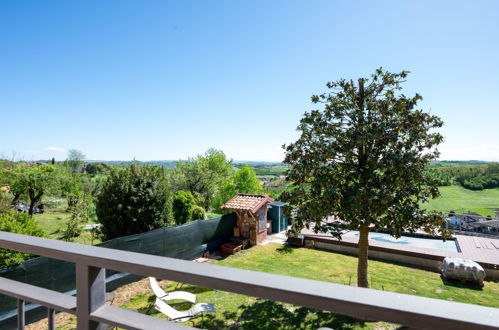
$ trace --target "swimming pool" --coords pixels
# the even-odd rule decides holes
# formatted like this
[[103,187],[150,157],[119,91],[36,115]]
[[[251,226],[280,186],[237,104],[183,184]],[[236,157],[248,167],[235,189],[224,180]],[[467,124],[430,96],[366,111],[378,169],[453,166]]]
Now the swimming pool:
[[[373,232],[369,232],[369,239],[372,240],[382,242],[402,245],[413,246],[424,248],[439,250],[449,251],[454,252],[459,252],[456,245],[455,240],[450,240],[444,241],[439,239],[402,236],[397,239],[389,234]],[[358,238],[360,233],[357,231],[348,231],[341,236],[345,237]]]

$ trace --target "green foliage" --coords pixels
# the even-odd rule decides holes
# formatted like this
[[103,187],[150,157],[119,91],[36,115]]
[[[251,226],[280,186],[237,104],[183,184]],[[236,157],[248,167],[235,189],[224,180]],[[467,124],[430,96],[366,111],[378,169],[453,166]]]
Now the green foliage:
[[472,160],[466,161],[451,161],[443,160],[439,161],[437,160],[434,160],[430,161],[429,166],[431,168],[440,168],[459,167],[470,166],[483,165],[488,163],[485,161]]
[[255,170],[250,167],[249,165],[245,164],[241,169],[233,174],[231,180],[234,187],[237,193],[245,193],[258,194],[263,193],[263,189],[259,181],[256,176]]
[[83,230],[82,225],[89,221],[89,217],[91,201],[91,196],[84,192],[73,199],[71,204],[68,208],[68,212],[70,213],[70,217],[63,235],[63,238],[68,241],[70,241],[81,234]]
[[87,176],[83,175],[79,173],[75,173],[66,171],[60,177],[60,184],[61,196],[67,199],[69,209],[70,208],[75,206],[81,198],[84,193],[90,191],[91,187],[91,184]]
[[87,163],[85,167],[85,172],[92,176],[105,173],[105,172],[110,170],[110,168],[108,165],[101,163]]
[[50,193],[58,190],[58,181],[59,179],[57,167],[53,166],[39,166],[28,164],[18,164],[10,173],[12,176],[12,182],[10,188],[11,191],[14,196],[14,202],[24,198],[28,198],[30,202],[30,209],[29,214],[32,215],[35,206],[41,202],[41,198],[46,192]]
[[292,165],[287,174],[288,179],[292,184],[293,190],[283,194],[292,207],[294,215],[293,224],[297,229],[314,222],[317,231],[328,231],[341,238],[341,231],[324,225],[323,219],[332,215],[341,219],[346,228],[360,230],[359,252],[362,258],[358,262],[365,272],[359,280],[359,286],[367,286],[367,230],[384,230],[399,238],[403,232],[412,232],[421,229],[431,232],[439,231],[446,233],[445,222],[440,215],[430,214],[420,209],[418,205],[438,196],[437,181],[426,174],[426,169],[430,160],[438,157],[438,151],[434,149],[444,138],[433,130],[442,126],[443,122],[438,118],[415,108],[421,96],[408,97],[399,92],[408,72],[395,74],[379,69],[368,79],[359,79],[358,86],[348,79],[326,84],[331,92],[312,96],[312,102],[325,105],[322,111],[318,109],[305,113],[297,129],[301,134],[297,141],[286,146],[285,163]]
[[277,176],[284,175],[289,166],[285,164],[281,163],[265,163],[251,162],[245,163],[238,163],[233,165],[239,169],[241,169],[243,166],[248,165],[252,167],[256,173],[257,176]]
[[479,190],[495,188],[499,187],[499,163],[491,163],[484,165],[473,165],[438,168],[429,168],[429,174],[439,181],[439,185],[446,186],[454,184],[458,184],[467,189],[474,190]]
[[[8,212],[0,213],[0,231],[3,231],[40,237],[46,236],[45,233],[35,220],[25,213],[18,213],[14,211],[10,211]],[[19,264],[33,257],[31,254],[23,253],[12,250],[0,249],[0,267],[11,266]]]
[[117,237],[145,232],[161,227],[170,223],[171,201],[171,195],[169,186],[162,168],[154,166],[138,166],[133,163],[130,167],[112,170],[103,186],[96,203],[96,212],[99,220],[102,225],[102,232],[105,239],[111,239]]
[[86,157],[81,151],[75,149],[72,149],[68,150],[68,156],[66,160],[67,165],[71,168],[72,172],[77,172],[81,169],[81,165],[82,165]]
[[[414,109],[421,96],[417,95],[411,98],[395,93],[401,89],[400,84],[407,75],[405,71],[395,75],[378,68],[371,80],[363,79],[357,88],[352,81],[342,80],[326,85],[338,91],[311,97],[314,103],[324,103],[324,110],[314,110],[305,114],[298,128],[301,133],[300,139],[286,147],[285,162],[291,165],[288,176],[295,189],[286,196],[296,211],[296,223],[301,225],[313,221],[321,230],[329,230],[321,224],[325,216],[334,215],[345,221],[349,230],[367,226],[377,230],[385,230],[398,237],[405,231],[413,231],[421,227],[428,229],[435,228],[434,218],[419,210],[418,204],[438,196],[438,189],[435,181],[426,175],[425,170],[430,160],[438,156],[438,151],[431,149],[442,141],[442,136],[429,130],[443,126],[438,117]],[[371,82],[364,88],[365,82]]]
[[12,198],[11,195],[5,192],[1,192],[0,190],[0,213],[6,212],[10,209],[12,208],[11,202]]
[[193,220],[192,215],[193,217],[193,211],[196,205],[196,201],[192,194],[188,191],[177,191],[174,195],[172,204],[172,208],[174,220],[177,225],[183,224]]
[[179,161],[175,169],[171,172],[170,179],[174,192],[179,190],[188,191],[193,195],[198,203],[206,209],[211,207],[213,199],[219,192],[221,185],[232,173],[232,161],[227,159],[223,152],[215,149],[210,149],[203,155],[199,155],[186,161]]
[[278,187],[269,187],[264,189],[265,194],[270,195],[268,196],[276,200],[280,200],[282,195],[286,192],[291,191],[290,187],[286,186],[282,186]]
[[258,179],[257,179],[255,171],[249,165],[245,164],[241,169],[237,171],[227,180],[222,184],[219,193],[216,197],[213,202],[214,209],[218,212],[223,213],[228,211],[220,210],[221,205],[238,193],[259,194],[263,193],[264,191]]
[[192,220],[202,220],[206,219],[206,213],[204,209],[200,206],[196,205],[192,210],[192,217],[191,215]]
[[92,176],[91,181],[92,193],[94,197],[99,195],[106,181],[108,176],[106,175],[97,175],[93,177]]
[[465,188],[472,190],[480,190],[494,188],[499,187],[499,163],[491,163],[484,167],[475,167],[453,171],[455,174],[455,180]]

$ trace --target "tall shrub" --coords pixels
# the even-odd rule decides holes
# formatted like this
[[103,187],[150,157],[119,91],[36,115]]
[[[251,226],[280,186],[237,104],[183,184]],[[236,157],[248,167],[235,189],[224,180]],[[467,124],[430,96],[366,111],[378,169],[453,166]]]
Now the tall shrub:
[[[15,211],[10,211],[8,212],[0,213],[0,231],[3,231],[28,235],[32,236],[43,237],[46,235],[43,229],[38,224],[36,220],[30,217],[28,213],[19,213]],[[19,264],[33,257],[31,254],[19,252],[12,250],[4,249],[0,249],[0,267],[11,266]]]
[[113,169],[110,174],[97,198],[96,211],[99,221],[102,225],[103,239],[110,239],[122,236],[146,232],[164,226],[170,222],[170,190],[165,176],[161,168],[156,166],[139,166],[133,164],[125,169]]

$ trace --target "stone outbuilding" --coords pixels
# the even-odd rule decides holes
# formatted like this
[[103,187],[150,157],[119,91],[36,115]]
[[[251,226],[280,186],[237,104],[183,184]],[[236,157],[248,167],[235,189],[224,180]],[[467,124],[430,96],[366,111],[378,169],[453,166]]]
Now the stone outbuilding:
[[266,239],[268,226],[267,221],[267,211],[270,203],[275,201],[267,195],[249,194],[238,194],[221,206],[222,209],[233,210],[237,213],[237,223],[235,228],[234,226],[234,236],[244,240],[248,239],[251,246],[256,245]]

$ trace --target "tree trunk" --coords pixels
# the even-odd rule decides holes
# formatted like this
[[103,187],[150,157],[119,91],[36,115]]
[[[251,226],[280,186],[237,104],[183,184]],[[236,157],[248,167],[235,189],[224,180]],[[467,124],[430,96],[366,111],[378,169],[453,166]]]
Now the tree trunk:
[[358,244],[359,251],[358,260],[358,273],[357,275],[358,287],[362,287],[369,288],[368,279],[368,250],[369,246],[368,239],[369,227],[362,227],[358,230],[360,232]]
[[34,213],[34,208],[35,208],[37,203],[40,201],[42,194],[37,194],[31,191],[29,191],[30,200],[30,204],[29,213],[30,217],[32,217]]
[[29,216],[32,217],[34,213],[34,209],[35,207],[36,201],[31,200],[30,203],[29,212]]
[[14,197],[12,201],[12,205],[14,205],[18,202],[20,198],[20,194],[14,194]]

